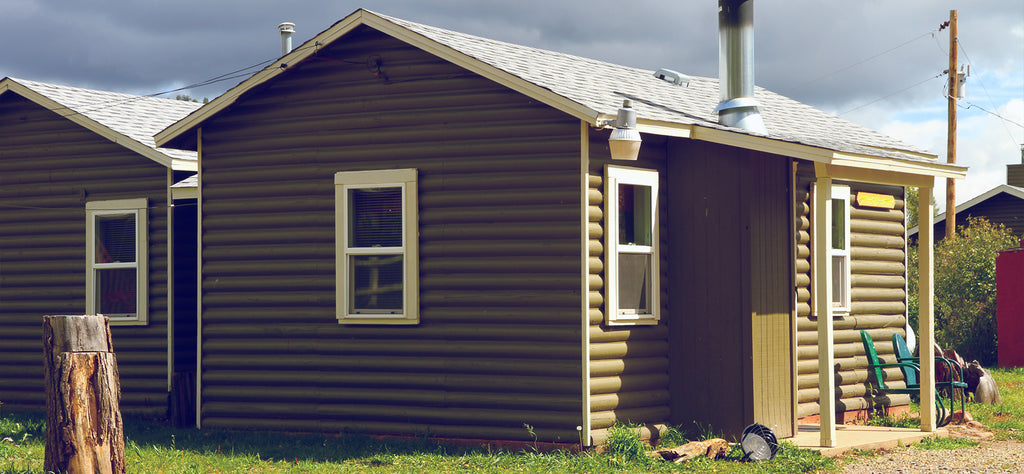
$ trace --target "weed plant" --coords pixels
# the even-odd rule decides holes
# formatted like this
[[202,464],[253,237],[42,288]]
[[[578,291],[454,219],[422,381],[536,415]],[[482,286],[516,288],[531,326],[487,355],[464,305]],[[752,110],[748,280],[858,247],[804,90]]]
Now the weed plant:
[[874,415],[867,420],[866,425],[872,426],[911,428],[920,429],[920,419],[909,415],[910,414],[902,414],[897,416],[893,416],[888,414]]
[[925,438],[919,443],[913,445],[914,449],[929,450],[954,449],[975,447],[979,445],[979,441],[963,438],[955,438],[950,437],[946,438]]

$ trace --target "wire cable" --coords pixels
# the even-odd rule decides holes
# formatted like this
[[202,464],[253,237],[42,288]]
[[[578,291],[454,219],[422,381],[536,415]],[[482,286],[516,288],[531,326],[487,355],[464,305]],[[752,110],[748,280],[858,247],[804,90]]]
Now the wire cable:
[[929,35],[934,37],[935,33],[939,31],[938,29],[930,31],[906,41],[898,45],[881,52],[839,69],[801,84],[797,87],[803,87],[823,79],[827,78],[865,63],[896,50],[922,38]]
[[[969,106],[966,109],[973,107],[977,108],[1000,119],[1003,126],[1011,140],[1015,145],[1018,143],[1006,123],[1011,123],[1019,127],[1024,128],[1021,124],[1002,116],[997,113],[993,112],[964,100]],[[992,98],[984,83],[979,76],[977,80],[989,101],[992,108],[997,109],[995,102]],[[959,50],[963,53],[969,67],[975,67],[963,45],[963,41],[958,39]]]
[[858,110],[867,106],[885,99],[913,88],[944,75],[943,72],[907,87],[878,98],[848,110],[841,112],[835,115],[840,116]]

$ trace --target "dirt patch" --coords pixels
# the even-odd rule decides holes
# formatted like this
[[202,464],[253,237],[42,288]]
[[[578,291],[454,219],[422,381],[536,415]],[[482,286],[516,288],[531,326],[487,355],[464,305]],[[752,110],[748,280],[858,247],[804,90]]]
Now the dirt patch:
[[984,426],[974,421],[963,424],[948,425],[944,428],[948,431],[951,438],[960,438],[978,440],[988,439],[994,437],[994,433],[985,428]]

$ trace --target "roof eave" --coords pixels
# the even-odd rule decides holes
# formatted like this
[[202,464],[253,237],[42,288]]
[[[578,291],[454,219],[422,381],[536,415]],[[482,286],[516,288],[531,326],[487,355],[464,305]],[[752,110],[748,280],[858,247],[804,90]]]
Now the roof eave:
[[173,159],[172,162],[171,169],[174,171],[185,171],[198,172],[198,162],[195,160]]
[[[772,138],[713,128],[694,126],[691,132],[691,138],[706,141],[827,164],[855,168],[890,171],[907,174],[943,178],[964,179],[968,168],[936,162],[927,162],[896,158],[878,155],[849,153]],[[915,158],[934,158],[934,156],[914,151],[890,150],[898,153],[902,153]]]
[[73,110],[9,78],[5,78],[0,84],[0,94],[10,91],[19,95],[54,113],[136,153],[146,157],[167,168],[173,168],[173,160],[166,155],[134,139],[112,129],[80,113],[61,114],[58,110]]

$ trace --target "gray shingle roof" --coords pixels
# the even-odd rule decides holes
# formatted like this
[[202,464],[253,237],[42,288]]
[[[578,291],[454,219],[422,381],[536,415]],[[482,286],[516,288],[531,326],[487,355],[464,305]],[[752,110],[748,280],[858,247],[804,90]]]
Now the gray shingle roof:
[[[541,87],[599,113],[613,115],[621,105],[623,98],[633,98],[638,118],[643,119],[746,133],[750,132],[720,125],[715,108],[720,101],[718,79],[693,76],[688,87],[675,86],[652,76],[653,71],[623,66],[572,55],[498,41],[434,27],[379,14],[371,13],[389,22]],[[757,87],[754,95],[761,105],[762,114],[770,138],[824,148],[842,152],[927,161],[931,160],[898,152],[929,153],[893,138],[829,114],[789,98]]]
[[65,86],[13,78],[7,78],[59,104],[63,108],[52,111],[63,116],[78,114],[131,139],[136,141],[174,160],[196,161],[196,152],[156,147],[153,137],[159,131],[199,108],[202,104],[178,100],[135,95]]

